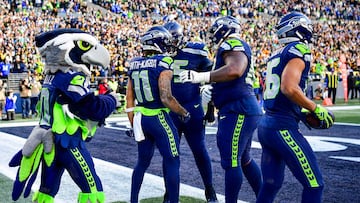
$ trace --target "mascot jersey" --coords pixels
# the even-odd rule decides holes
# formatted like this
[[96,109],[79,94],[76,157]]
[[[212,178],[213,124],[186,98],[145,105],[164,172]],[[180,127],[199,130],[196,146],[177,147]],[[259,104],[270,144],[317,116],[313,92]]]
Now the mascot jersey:
[[225,63],[223,59],[223,53],[230,51],[241,51],[247,56],[248,60],[248,65],[245,71],[242,76],[234,80],[229,81],[225,82],[221,82],[213,84],[213,100],[216,107],[222,111],[233,112],[250,115],[261,115],[262,113],[255,96],[254,91],[252,86],[254,78],[254,69],[251,62],[252,60],[251,49],[246,42],[235,37],[231,37],[223,42],[220,46],[218,50],[216,55],[216,59],[215,70],[221,68]]
[[208,50],[204,43],[200,43],[188,42],[184,48],[178,50],[176,56],[172,57],[174,61],[172,67],[174,74],[172,86],[172,90],[173,96],[177,99],[180,104],[185,104],[192,101],[197,100],[197,103],[200,99],[199,89],[200,83],[184,83],[180,82],[178,74],[182,71],[187,70],[193,70],[199,72],[210,71],[212,66],[212,61],[209,60],[208,55]]
[[[110,115],[115,107],[116,103],[114,97],[101,95],[95,96],[94,93],[90,92],[89,85],[90,84],[84,73],[80,72],[75,72],[70,70],[66,73],[59,71],[54,74],[47,74],[45,78],[42,90],[40,95],[39,106],[41,114],[40,117],[40,125],[45,128],[51,128],[55,135],[55,141],[57,142],[63,139],[60,143],[66,148],[70,145],[73,147],[82,142],[74,143],[70,143],[71,139],[66,135],[77,137],[85,140],[93,136],[97,125],[103,123],[105,118]],[[63,108],[65,106],[70,112]],[[81,140],[76,139],[77,142]]]
[[305,68],[301,75],[301,79],[299,85],[304,91],[310,68],[311,56],[310,50],[306,44],[299,42],[293,42],[282,48],[276,51],[269,59],[267,64],[266,81],[266,89],[264,93],[264,105],[266,112],[265,121],[261,122],[267,126],[276,126],[280,128],[284,125],[288,126],[297,127],[299,119],[301,108],[297,105],[288,99],[280,90],[281,83],[280,79],[283,71],[286,65],[290,60],[294,58],[298,58],[302,59],[305,63]]

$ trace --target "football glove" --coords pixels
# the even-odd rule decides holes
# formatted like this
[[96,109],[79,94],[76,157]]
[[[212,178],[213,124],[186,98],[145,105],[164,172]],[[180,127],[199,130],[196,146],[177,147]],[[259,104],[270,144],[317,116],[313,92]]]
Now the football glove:
[[125,132],[128,137],[134,137],[134,132],[132,128],[128,129],[125,131]]
[[212,97],[212,91],[210,91],[214,88],[210,85],[204,85],[200,87],[200,91],[202,100],[203,103],[207,104],[211,101]]
[[115,98],[116,102],[116,108],[122,107],[121,106],[120,97],[119,96],[116,92],[112,91],[108,91],[106,94],[110,95]]
[[208,102],[207,109],[206,113],[203,119],[204,122],[203,123],[204,125],[209,124],[211,125],[212,124],[215,122],[215,108],[212,102],[210,102],[209,104]]
[[326,129],[332,126],[334,122],[334,120],[332,116],[330,114],[328,110],[324,107],[320,105],[317,105],[313,113],[314,113],[317,118],[322,122],[322,123],[321,127]]
[[181,122],[185,123],[189,122],[189,121],[191,118],[191,116],[189,112],[188,112],[184,115],[179,115],[179,118]]
[[210,80],[210,72],[198,72],[190,70],[185,70],[187,71],[183,71],[179,74],[180,80],[180,81],[184,83],[187,82],[196,83],[209,82]]

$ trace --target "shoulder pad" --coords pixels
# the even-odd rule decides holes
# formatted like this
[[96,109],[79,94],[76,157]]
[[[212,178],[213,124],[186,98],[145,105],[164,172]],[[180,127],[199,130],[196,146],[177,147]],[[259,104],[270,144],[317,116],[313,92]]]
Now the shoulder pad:
[[226,40],[221,44],[221,46],[220,47],[225,51],[231,50],[236,51],[245,51],[245,49],[241,40],[237,38],[231,38]]
[[299,42],[296,42],[289,44],[287,50],[288,53],[293,55],[294,56],[301,58],[302,58],[306,61],[311,61],[311,53],[310,48],[306,44]]
[[209,51],[207,47],[204,43],[194,42],[188,42],[185,47],[180,50],[184,52],[196,55],[200,55],[206,57],[208,56],[208,53]]
[[159,62],[159,66],[164,67],[162,68],[170,69],[171,67],[172,62],[173,64],[173,59],[171,57],[167,56],[163,56]]
[[86,77],[82,75],[75,75],[70,82],[71,85],[84,86],[86,79]]

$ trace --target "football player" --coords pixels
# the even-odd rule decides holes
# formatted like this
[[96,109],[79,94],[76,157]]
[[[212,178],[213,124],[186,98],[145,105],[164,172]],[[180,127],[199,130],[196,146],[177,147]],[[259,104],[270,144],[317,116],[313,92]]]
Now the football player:
[[183,82],[190,82],[194,83],[207,82],[213,82],[212,99],[216,108],[219,110],[218,115],[218,120],[217,143],[220,153],[221,159],[221,165],[225,172],[225,199],[227,203],[237,202],[239,192],[241,187],[244,173],[252,188],[257,195],[262,181],[260,169],[254,160],[250,156],[250,151],[253,133],[262,114],[262,112],[255,95],[252,86],[254,78],[254,69],[251,63],[252,59],[250,46],[243,40],[239,38],[240,23],[237,19],[231,16],[224,16],[216,19],[210,28],[208,34],[211,45],[215,50],[216,54],[215,70],[207,72],[198,72],[191,70],[184,71],[180,73],[180,77]]
[[172,95],[171,90],[171,82],[173,75],[171,68],[174,59],[166,55],[173,50],[172,41],[172,35],[162,26],[153,26],[142,35],[140,40],[142,45],[143,56],[134,58],[130,61],[130,65],[128,73],[129,77],[126,96],[128,118],[133,128],[135,139],[138,145],[138,160],[132,175],[131,194],[131,203],[138,203],[138,196],[145,172],[150,164],[156,145],[159,150],[163,158],[163,172],[165,181],[165,185],[168,196],[169,202],[174,203],[179,203],[179,183],[180,185],[179,170],[180,163],[179,156],[179,136],[175,126],[169,114],[170,111],[176,113],[181,121],[185,123],[189,121],[190,117],[190,113],[183,107],[178,102]]
[[259,203],[273,202],[278,191],[283,183],[285,166],[289,168],[298,181],[302,184],[303,188],[302,195],[302,202],[321,202],[323,188],[324,184],[321,172],[317,163],[315,155],[309,144],[299,130],[298,123],[302,116],[301,109],[303,108],[313,112],[316,117],[320,120],[324,128],[328,128],[333,124],[333,120],[326,108],[316,104],[312,100],[308,99],[304,93],[305,86],[310,68],[311,58],[311,50],[309,46],[313,33],[312,24],[309,18],[303,14],[298,12],[291,12],[282,17],[276,27],[276,30],[279,41],[283,46],[274,52],[267,61],[266,84],[266,88],[264,94],[264,106],[266,112],[258,127],[258,137],[262,147],[262,155],[261,164],[263,179],[263,184],[259,193],[257,201]]
[[[196,164],[200,172],[205,188],[205,195],[207,202],[217,202],[216,194],[212,184],[212,173],[211,162],[205,144],[205,136],[204,113],[200,93],[200,83],[182,83],[179,78],[179,73],[184,70],[193,70],[202,72],[211,70],[212,66],[212,62],[208,57],[208,49],[204,43],[196,42],[184,42],[183,27],[175,21],[171,21],[164,24],[164,27],[172,34],[175,51],[173,58],[174,61],[172,65],[174,73],[172,84],[172,92],[174,96],[182,106],[183,106],[191,113],[191,119],[186,124],[180,121],[176,113],[171,112],[170,114],[177,128],[179,135],[185,134],[184,135],[195,158]],[[167,198],[165,193],[164,203]]]

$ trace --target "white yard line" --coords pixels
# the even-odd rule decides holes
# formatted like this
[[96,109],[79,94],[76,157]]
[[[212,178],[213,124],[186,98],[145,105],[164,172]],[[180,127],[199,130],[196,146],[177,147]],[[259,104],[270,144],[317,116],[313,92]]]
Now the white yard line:
[[[106,197],[106,202],[121,201],[129,201],[130,197],[130,190],[132,169],[94,158],[96,170],[102,181]],[[22,147],[25,142],[25,139],[12,135],[6,133],[0,132],[0,172],[14,181],[16,174],[16,169],[8,167],[8,163],[14,154]],[[163,178],[161,177],[146,173],[139,196],[139,199],[162,196],[164,193],[164,189]],[[67,172],[65,172],[63,177],[61,186],[58,194],[55,199],[55,203],[64,203],[73,202],[76,200],[79,190],[75,184],[71,179]],[[202,199],[204,199],[204,190],[190,186],[185,184],[181,184],[180,189],[180,194],[186,196],[190,196]],[[35,192],[39,187],[40,182],[38,177],[32,188]],[[224,202],[224,195],[217,194],[218,198],[220,202]],[[8,123],[6,127],[15,126],[13,123]],[[30,122],[26,122],[26,124],[30,124]],[[23,122],[20,126],[24,126]],[[243,202],[242,200],[237,202]]]

